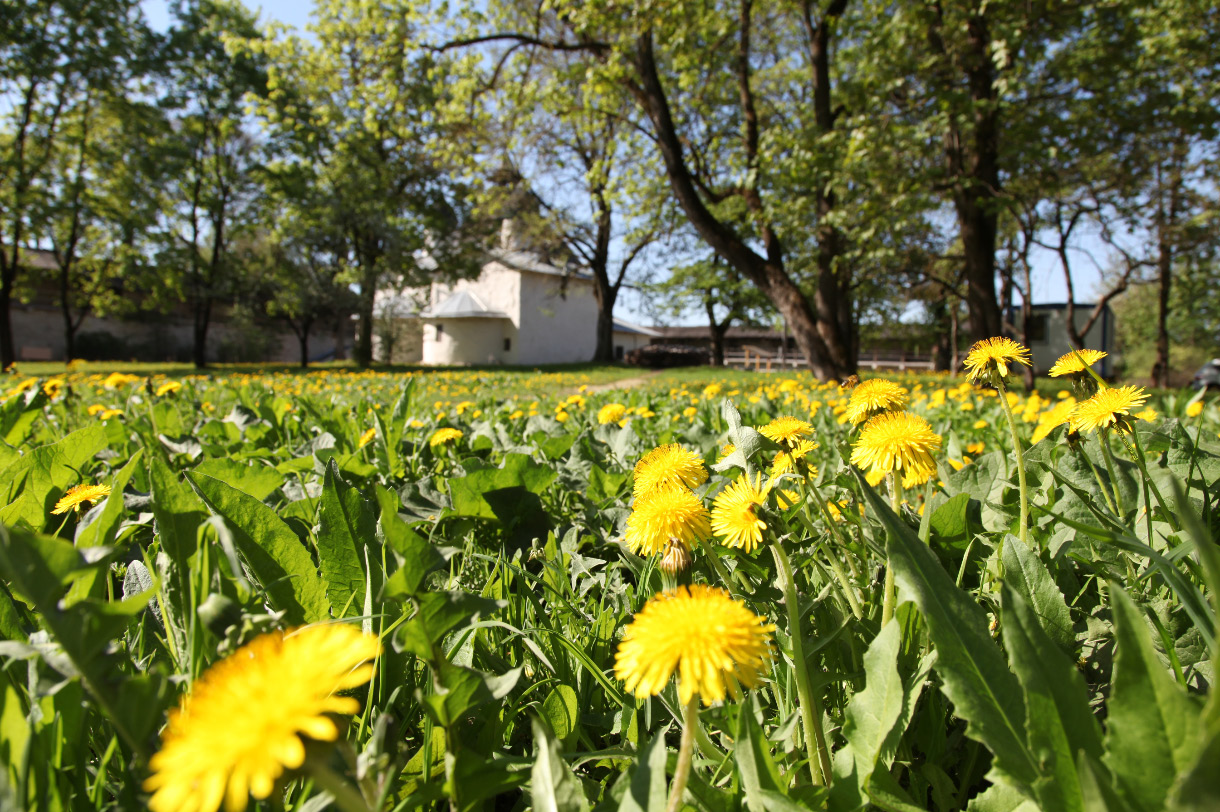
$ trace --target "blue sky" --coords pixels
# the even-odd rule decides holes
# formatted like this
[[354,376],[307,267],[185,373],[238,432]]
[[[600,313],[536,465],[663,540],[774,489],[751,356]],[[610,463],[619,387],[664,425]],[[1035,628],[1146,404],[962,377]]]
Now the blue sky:
[[[1031,253],[1034,301],[1038,303],[1061,302],[1066,299],[1066,287],[1056,257],[1049,252],[1036,249]],[[311,0],[247,0],[247,6],[258,10],[263,21],[275,20],[303,30],[307,25],[313,5]],[[1077,301],[1092,302],[1101,276],[1086,255],[1079,253],[1073,259]],[[164,29],[169,24],[168,0],[143,0],[142,4],[150,22],[155,28]],[[1104,248],[1097,239],[1086,236],[1081,242],[1100,261],[1104,261]],[[635,320],[642,320],[644,316],[628,303],[627,307],[621,308],[625,317]]]

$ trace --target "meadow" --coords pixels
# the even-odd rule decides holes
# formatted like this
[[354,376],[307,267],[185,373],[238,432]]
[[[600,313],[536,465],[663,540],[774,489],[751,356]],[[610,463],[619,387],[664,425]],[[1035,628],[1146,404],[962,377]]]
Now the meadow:
[[1009,392],[1011,347],[977,355],[971,376],[892,377],[846,387],[802,374],[745,374],[703,369],[660,374],[631,389],[600,389],[631,371],[219,372],[211,375],[76,371],[5,375],[0,386],[0,605],[0,807],[20,809],[289,810],[504,812],[796,812],[800,810],[1204,810],[1220,808],[1220,701],[1216,697],[1220,409],[1200,395],[1103,386],[1080,370],[1028,395]]

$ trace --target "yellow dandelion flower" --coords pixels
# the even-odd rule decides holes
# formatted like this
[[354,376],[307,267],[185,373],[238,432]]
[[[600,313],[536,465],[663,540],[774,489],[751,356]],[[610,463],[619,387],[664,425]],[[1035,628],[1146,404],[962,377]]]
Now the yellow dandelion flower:
[[661,488],[695,488],[708,479],[708,473],[703,464],[702,458],[695,452],[687,450],[676,444],[668,444],[654,449],[639,460],[634,469],[634,496],[638,499],[646,493]]
[[848,406],[844,414],[853,425],[859,425],[877,414],[889,411],[898,411],[905,408],[909,400],[907,390],[895,383],[884,379],[870,379],[856,386],[852,391]]
[[1074,432],[1088,432],[1096,429],[1112,427],[1123,432],[1130,432],[1132,427],[1128,418],[1132,410],[1144,405],[1148,397],[1143,387],[1129,386],[1101,389],[1090,398],[1078,404],[1068,419],[1070,430]]
[[1134,416],[1139,419],[1148,422],[1156,421],[1158,414],[1153,408],[1145,408],[1145,409],[1135,414]]
[[850,460],[852,464],[862,469],[868,468],[871,477],[879,477],[891,472],[900,470],[910,476],[929,476],[936,470],[932,452],[940,448],[941,440],[924,418],[905,412],[888,412],[873,418],[864,427],[853,448]]
[[139,376],[117,372],[111,372],[102,382],[102,386],[106,388],[117,388],[141,381]]
[[771,635],[776,627],[720,589],[698,584],[655,595],[641,610],[626,629],[616,654],[615,675],[637,698],[658,695],[677,671],[679,699],[685,705],[697,695],[705,705],[724,700],[727,695],[740,696],[740,685],[753,688],[768,671],[772,654]]
[[262,635],[205,671],[178,708],[170,713],[159,752],[150,759],[151,774],[143,788],[153,794],[148,804],[154,812],[214,812],[223,804],[229,812],[245,811],[250,794],[259,799],[270,797],[277,779],[287,770],[299,768],[306,758],[305,739],[327,742],[339,739],[340,730],[335,717],[359,712],[359,701],[337,693],[365,684],[373,676],[373,661],[382,651],[377,638],[345,624],[328,624]]
[[694,493],[685,488],[671,488],[661,487],[647,492],[636,500],[632,512],[628,518],[624,541],[628,548],[636,554],[652,555],[663,552],[672,538],[690,547],[700,539],[709,537],[711,533],[708,510]]
[[768,488],[761,485],[761,474],[756,474],[754,483],[746,475],[732,483],[714,499],[711,517],[711,526],[716,535],[721,537],[725,546],[742,549],[748,554],[761,545],[766,524],[756,513],[756,507],[765,503]]
[[[1052,377],[1087,375],[1086,368],[1091,366],[1107,356],[1107,352],[1088,349],[1083,349],[1074,353],[1070,352],[1061,356],[1049,370],[1048,375]],[[1080,358],[1085,361],[1082,365]]]
[[119,409],[106,409],[99,413],[99,419],[104,421],[116,417],[120,416],[124,413]]
[[71,510],[80,510],[83,505],[97,502],[111,494],[111,487],[104,485],[76,485],[68,489],[62,498],[58,500],[51,512],[54,516],[64,514]]
[[54,378],[45,382],[42,387],[42,390],[47,397],[53,399],[59,396],[62,392],[65,385],[63,379]]
[[980,419],[973,424],[972,427],[975,430],[987,429],[990,425],[989,421]]
[[782,450],[777,453],[772,461],[771,470],[772,475],[780,475],[794,469],[796,461],[803,458],[818,447],[816,443],[806,440],[796,442],[789,450]]
[[180,381],[166,381],[159,386],[155,391],[155,396],[160,397],[181,390],[183,385]]
[[1189,404],[1186,408],[1185,413],[1188,418],[1192,418],[1196,417],[1202,413],[1204,406],[1202,401],[1196,401]]
[[624,405],[617,403],[609,403],[599,409],[597,416],[598,423],[602,425],[613,423],[617,423],[625,417],[627,409]]
[[95,416],[102,412],[107,410],[106,406],[102,404],[91,404],[87,409],[88,416]]
[[362,448],[366,446],[374,440],[376,435],[376,428],[374,427],[368,429],[362,433],[358,441],[357,447]]
[[1007,377],[1010,365],[1018,363],[1031,366],[1029,349],[1007,337],[997,337],[978,341],[972,346],[964,362],[968,379],[973,382],[989,382],[991,373],[995,372],[1001,378]]
[[803,437],[813,435],[813,427],[807,422],[791,416],[782,416],[774,419],[764,426],[758,427],[758,431],[765,436],[775,442],[791,445]]
[[736,449],[734,443],[726,443],[722,448],[720,452],[720,459],[722,460],[732,454]]
[[462,430],[446,427],[435,430],[429,439],[429,445],[434,448],[455,442],[464,436]]
[[703,389],[702,396],[705,399],[709,399],[719,396],[723,390],[723,386],[718,383],[713,383],[708,385]]
[[1076,399],[1069,397],[1056,403],[1054,407],[1040,415],[1031,440],[1031,444],[1035,444],[1046,438],[1057,426],[1067,423],[1077,403]]

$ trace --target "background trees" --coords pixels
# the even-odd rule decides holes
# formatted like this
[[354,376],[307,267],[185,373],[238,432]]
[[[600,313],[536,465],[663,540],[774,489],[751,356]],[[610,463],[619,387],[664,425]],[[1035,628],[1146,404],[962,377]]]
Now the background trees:
[[[206,363],[214,313],[237,306],[293,327],[307,361],[309,334],[357,313],[356,358],[371,362],[375,292],[473,273],[498,246],[499,218],[512,214],[519,232],[592,274],[600,307],[597,359],[609,358],[614,309],[623,287],[660,279],[677,264],[667,296],[706,276],[714,254],[723,294],[749,287],[781,315],[817,375],[828,378],[854,371],[861,341],[886,325],[923,323],[936,333],[938,358],[950,364],[957,340],[1013,330],[1010,310],[1030,307],[1039,279],[1053,270],[1072,298],[1117,302],[1128,289],[1157,289],[1152,377],[1168,381],[1176,279],[1210,265],[1216,242],[1219,80],[1210,45],[1220,37],[1220,19],[1204,0],[1139,0],[1060,6],[1004,0],[959,3],[861,0],[731,0],[632,7],[507,0],[430,8],[412,3],[317,3],[309,36],[264,24],[236,0],[175,1],[169,31],[150,32],[133,0],[12,0],[0,20],[0,359],[14,360],[8,304],[37,288],[56,291],[69,348],[86,313],[119,313],[137,294],[146,309],[190,308],[196,364]],[[46,250],[53,265],[34,275],[21,255]],[[1098,291],[1080,279],[1107,270]]]

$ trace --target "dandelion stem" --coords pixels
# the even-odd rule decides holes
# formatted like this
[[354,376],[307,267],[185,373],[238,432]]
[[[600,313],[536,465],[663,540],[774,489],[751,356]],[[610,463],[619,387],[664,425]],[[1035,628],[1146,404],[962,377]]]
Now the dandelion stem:
[[808,671],[803,648],[803,638],[800,626],[800,613],[791,564],[785,551],[778,541],[772,540],[770,545],[777,564],[787,613],[798,698],[812,781],[815,786],[823,786],[829,783],[831,772],[831,762],[822,725],[822,706],[810,688]]
[[[887,556],[882,608],[881,624],[882,628],[892,619],[896,601],[896,584],[892,565]],[[899,473],[896,471],[889,474],[891,495],[891,506],[896,516],[901,517],[900,509],[903,498],[902,485]]]
[[1108,442],[1109,438],[1108,432],[1103,429],[1099,434],[1099,442],[1101,446],[1104,460],[1110,480],[1117,508],[1119,519],[1125,518],[1125,508],[1119,487],[1113,455]]
[[[857,619],[863,619],[863,611],[853,585],[844,571],[842,565],[832,550],[827,556],[830,567],[841,586],[852,612]],[[814,482],[807,465],[802,465],[803,471],[806,484],[813,496],[832,534],[850,560],[850,553],[837,525],[830,513],[827,504]]]
[[1014,415],[1007,398],[1007,392],[1002,380],[997,375],[997,387],[999,391],[999,400],[1007,420],[1013,441],[1014,456],[1017,465],[1020,503],[1019,536],[1022,543],[1028,546],[1028,523],[1029,519],[1028,492],[1023,450]]
[[[669,800],[665,812],[675,812],[682,806],[682,800],[691,768],[695,737],[698,726],[699,697],[696,693],[683,708],[683,724],[677,762]],[[749,712],[748,708],[743,708],[741,712]]]
[[1081,447],[1072,446],[1074,450],[1088,465],[1110,510],[1117,515],[1117,510],[1113,499],[1109,491],[1105,486],[1100,476],[1100,473],[1091,458],[1085,453]]

